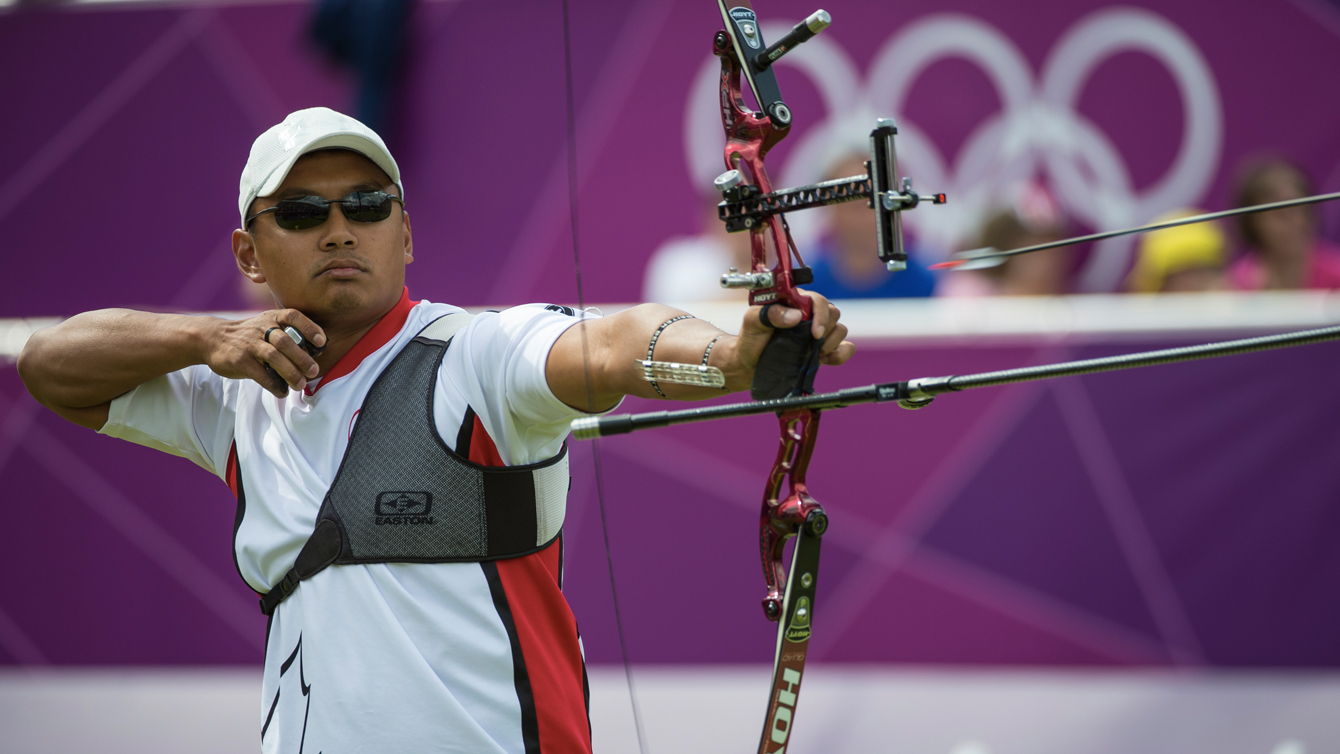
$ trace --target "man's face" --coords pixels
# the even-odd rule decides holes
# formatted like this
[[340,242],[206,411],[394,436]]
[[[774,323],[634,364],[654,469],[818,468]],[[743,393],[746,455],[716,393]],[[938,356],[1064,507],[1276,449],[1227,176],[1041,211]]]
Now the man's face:
[[[409,219],[397,201],[388,219],[365,224],[347,219],[338,203],[330,205],[328,219],[318,227],[304,230],[280,229],[271,213],[255,218],[247,230],[233,233],[234,250],[240,269],[253,281],[267,283],[281,307],[298,309],[319,323],[345,319],[362,320],[381,316],[397,302],[404,286],[405,265],[413,260]],[[285,199],[312,195],[336,201],[355,191],[383,190],[396,195],[400,192],[381,169],[361,154],[344,150],[328,150],[309,153],[297,161],[275,194],[255,200],[247,216],[251,216]]]

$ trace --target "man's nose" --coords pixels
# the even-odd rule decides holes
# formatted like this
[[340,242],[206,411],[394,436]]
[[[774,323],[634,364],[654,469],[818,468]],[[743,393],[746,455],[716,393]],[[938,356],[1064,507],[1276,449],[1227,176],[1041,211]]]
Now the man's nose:
[[322,225],[323,234],[320,247],[326,250],[333,250],[339,248],[352,248],[357,246],[357,238],[353,231],[352,224],[343,214],[342,207],[339,203],[331,203],[330,208],[330,213],[326,223]]

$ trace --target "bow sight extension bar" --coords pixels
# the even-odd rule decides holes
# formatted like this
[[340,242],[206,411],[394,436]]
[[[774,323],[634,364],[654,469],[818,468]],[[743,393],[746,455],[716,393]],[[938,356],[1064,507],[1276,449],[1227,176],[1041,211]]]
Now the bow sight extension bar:
[[[717,210],[729,233],[756,230],[771,217],[792,211],[863,199],[877,213],[877,254],[891,272],[906,269],[907,255],[903,246],[900,212],[915,208],[922,200],[941,205],[947,200],[943,192],[922,196],[912,191],[911,179],[899,176],[894,138],[898,131],[893,118],[880,119],[870,135],[871,159],[864,164],[868,174],[832,180],[795,188],[764,192],[737,169],[728,170],[713,182],[724,197]],[[783,102],[771,66],[784,55],[831,25],[831,17],[823,9],[813,13],[777,42],[765,48],[754,12],[746,5],[729,9],[721,2],[722,15],[743,72],[762,111],[755,117],[768,118],[779,132],[789,130],[793,114]],[[741,273],[733,269],[720,278],[723,288],[765,289],[775,284],[770,275],[760,272]],[[800,285],[808,281],[807,270],[797,270]]]
[[[906,269],[907,258],[902,239],[901,212],[912,209],[922,202],[944,204],[947,200],[945,193],[921,195],[913,191],[911,178],[899,176],[895,142],[898,129],[893,118],[881,118],[870,135],[871,159],[865,162],[868,174],[836,179],[799,187],[763,193],[755,186],[744,184],[744,177],[738,169],[729,170],[713,181],[725,200],[718,205],[718,214],[729,232],[749,231],[769,217],[787,212],[860,200],[876,211],[877,253],[890,272]],[[721,285],[727,288],[758,288],[753,276],[732,271],[722,276]]]

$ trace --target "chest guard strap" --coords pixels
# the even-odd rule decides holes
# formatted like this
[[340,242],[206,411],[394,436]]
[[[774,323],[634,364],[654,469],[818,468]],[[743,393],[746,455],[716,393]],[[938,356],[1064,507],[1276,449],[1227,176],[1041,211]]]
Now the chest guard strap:
[[314,531],[285,577],[260,599],[262,613],[268,615],[304,581],[330,565],[397,562],[404,563],[474,562],[519,557],[545,548],[557,537],[564,518],[568,480],[566,446],[554,457],[536,464],[501,467],[480,466],[448,448],[437,432],[432,404],[439,367],[453,334],[470,321],[471,315],[458,312],[430,323],[395,357],[373,384],[360,410],[341,465],[319,511]]

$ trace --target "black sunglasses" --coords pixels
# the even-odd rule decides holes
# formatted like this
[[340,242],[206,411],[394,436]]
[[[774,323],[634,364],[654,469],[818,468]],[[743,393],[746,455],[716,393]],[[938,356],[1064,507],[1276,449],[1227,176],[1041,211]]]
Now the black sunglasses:
[[247,228],[259,216],[269,213],[274,213],[277,226],[287,230],[304,230],[318,227],[328,220],[331,204],[338,203],[346,220],[362,223],[373,223],[388,219],[394,202],[404,203],[400,197],[378,190],[369,192],[355,191],[338,200],[329,200],[316,196],[306,196],[281,200],[277,205],[261,211],[247,219]]

